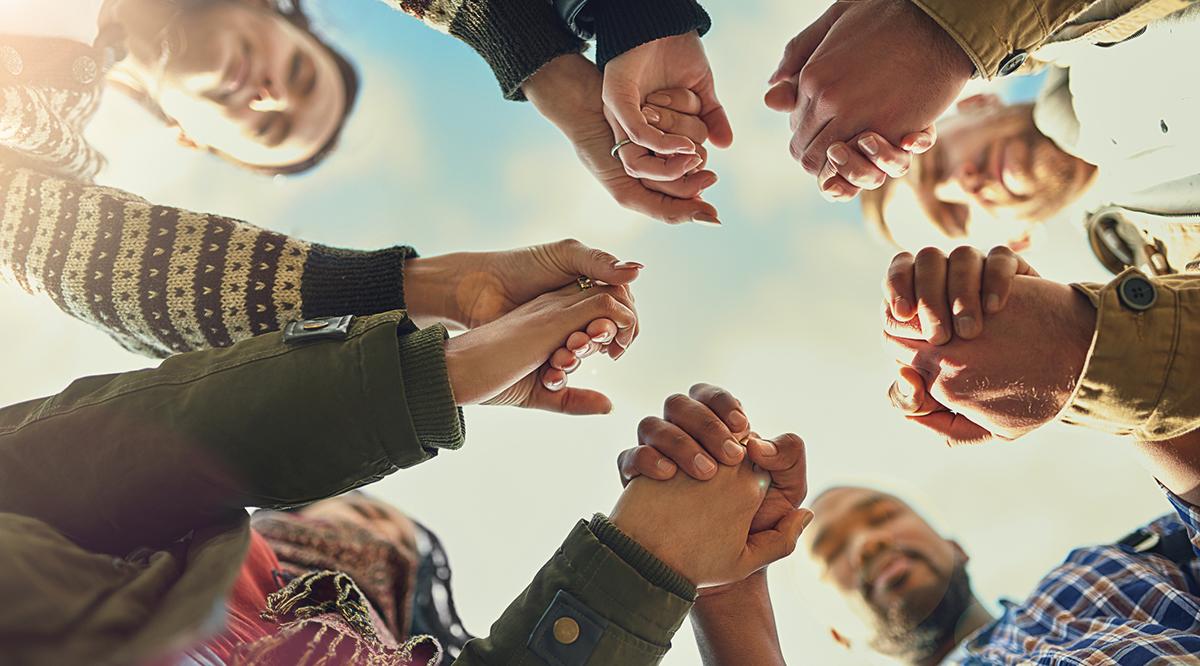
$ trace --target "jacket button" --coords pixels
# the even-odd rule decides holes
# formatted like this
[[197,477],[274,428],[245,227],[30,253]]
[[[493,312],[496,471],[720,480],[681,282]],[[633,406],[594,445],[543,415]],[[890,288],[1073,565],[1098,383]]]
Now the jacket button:
[[1001,63],[999,69],[1000,76],[1007,76],[1015,72],[1025,63],[1028,58],[1028,53],[1024,50],[1019,49],[1009,54]]
[[580,627],[575,619],[568,617],[561,617],[553,623],[553,634],[555,639],[560,643],[564,645],[569,645],[575,642],[580,636]]
[[1118,296],[1123,305],[1134,311],[1144,311],[1150,309],[1155,303],[1157,299],[1157,292],[1155,286],[1151,282],[1141,275],[1133,274],[1124,279],[1118,287]]

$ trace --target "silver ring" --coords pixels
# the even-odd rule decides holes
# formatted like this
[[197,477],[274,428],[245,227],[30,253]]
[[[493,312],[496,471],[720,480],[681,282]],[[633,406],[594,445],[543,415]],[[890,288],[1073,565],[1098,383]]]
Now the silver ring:
[[634,143],[632,140],[627,138],[627,139],[622,140],[615,144],[610,153],[614,159],[620,159],[618,154],[620,149],[627,145]]

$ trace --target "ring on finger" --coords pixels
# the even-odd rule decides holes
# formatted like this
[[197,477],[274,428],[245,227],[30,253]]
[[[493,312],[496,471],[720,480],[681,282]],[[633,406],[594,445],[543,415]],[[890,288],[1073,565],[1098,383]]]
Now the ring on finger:
[[616,143],[613,147],[610,152],[613,158],[619,160],[620,158],[618,153],[620,149],[627,145],[634,143],[632,140],[627,138],[620,141]]
[[590,278],[586,276],[579,276],[576,281],[581,291],[585,291],[592,288],[596,286],[595,285],[594,281]]

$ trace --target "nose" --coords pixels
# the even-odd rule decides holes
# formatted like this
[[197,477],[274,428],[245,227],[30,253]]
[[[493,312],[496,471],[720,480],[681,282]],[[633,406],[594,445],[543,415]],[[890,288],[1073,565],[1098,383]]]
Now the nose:
[[961,166],[955,175],[955,179],[958,183],[960,188],[967,194],[976,195],[982,190],[986,183],[982,174],[977,166],[970,163],[966,163]]
[[288,106],[288,94],[285,86],[280,85],[268,77],[263,79],[258,90],[249,105],[252,110],[261,112],[274,111],[284,111]]
[[887,549],[890,545],[890,540],[884,535],[872,530],[861,530],[853,539],[849,545],[849,551],[856,570],[860,576],[864,573],[863,568],[865,564],[869,562],[876,556]]

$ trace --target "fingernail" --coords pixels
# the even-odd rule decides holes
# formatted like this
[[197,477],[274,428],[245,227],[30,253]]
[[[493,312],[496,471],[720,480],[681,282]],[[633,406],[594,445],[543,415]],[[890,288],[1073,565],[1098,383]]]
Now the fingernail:
[[547,388],[552,391],[556,391],[560,389],[564,386],[565,382],[564,380],[556,380],[551,382],[545,383]]
[[613,336],[611,332],[606,331],[602,333],[597,335],[590,338],[593,342],[601,344],[607,343],[611,340]]
[[727,456],[740,460],[742,455],[744,454],[744,449],[735,440],[728,440],[723,443],[723,448]]
[[912,399],[914,395],[913,387],[908,381],[898,380],[893,385],[893,390],[898,397],[907,401]]
[[665,107],[670,106],[671,100],[670,96],[664,93],[653,93],[646,98],[647,103]]
[[976,334],[976,321],[974,317],[968,316],[961,316],[956,318],[954,324],[958,335],[964,337],[970,337]]
[[715,227],[720,226],[720,222],[716,217],[706,213],[695,213],[692,217],[692,221],[702,225]]
[[585,355],[588,350],[588,344],[578,349],[572,351],[577,357],[581,357]]
[[944,344],[949,341],[950,335],[946,327],[939,322],[935,322],[929,327],[930,329],[927,333],[927,338],[930,343],[936,345]]
[[671,473],[675,471],[676,467],[672,461],[664,457],[660,457],[656,463],[656,467],[660,470],[666,473]]
[[773,456],[777,454],[778,450],[775,444],[768,440],[760,440],[762,447],[766,456]]
[[703,474],[708,474],[715,471],[716,467],[715,463],[703,454],[696,454],[694,459],[695,465],[698,471]]
[[581,360],[577,357],[573,359],[573,363],[568,367],[563,369],[564,372],[571,372],[577,369],[581,364]]
[[847,163],[849,159],[849,155],[846,149],[841,144],[834,144],[827,150],[827,155],[831,161],[838,165],[843,165]]
[[929,139],[924,136],[920,136],[913,143],[913,147],[918,150],[926,150],[931,147],[931,143]]
[[985,305],[988,313],[997,313],[1000,309],[1000,300],[997,294],[991,294],[986,297]]
[[897,297],[894,301],[893,306],[893,310],[898,314],[905,316],[911,316],[911,309],[906,299],[902,297]]
[[869,155],[874,156],[878,154],[879,150],[878,143],[874,136],[866,136],[859,140],[859,146]]
[[643,107],[642,112],[648,123],[660,123],[661,117],[657,110],[650,107]]
[[645,266],[638,262],[627,261],[623,261],[613,265],[613,268],[618,270],[629,269],[635,269],[640,270],[645,268]]
[[697,156],[689,160],[687,169],[690,171],[695,169],[699,167],[703,162],[703,158]]
[[742,411],[738,410],[730,412],[727,423],[734,431],[740,431],[747,427],[748,423],[748,419]]
[[802,530],[808,527],[812,522],[815,518],[815,514],[809,510],[804,517],[801,522],[801,528]]

